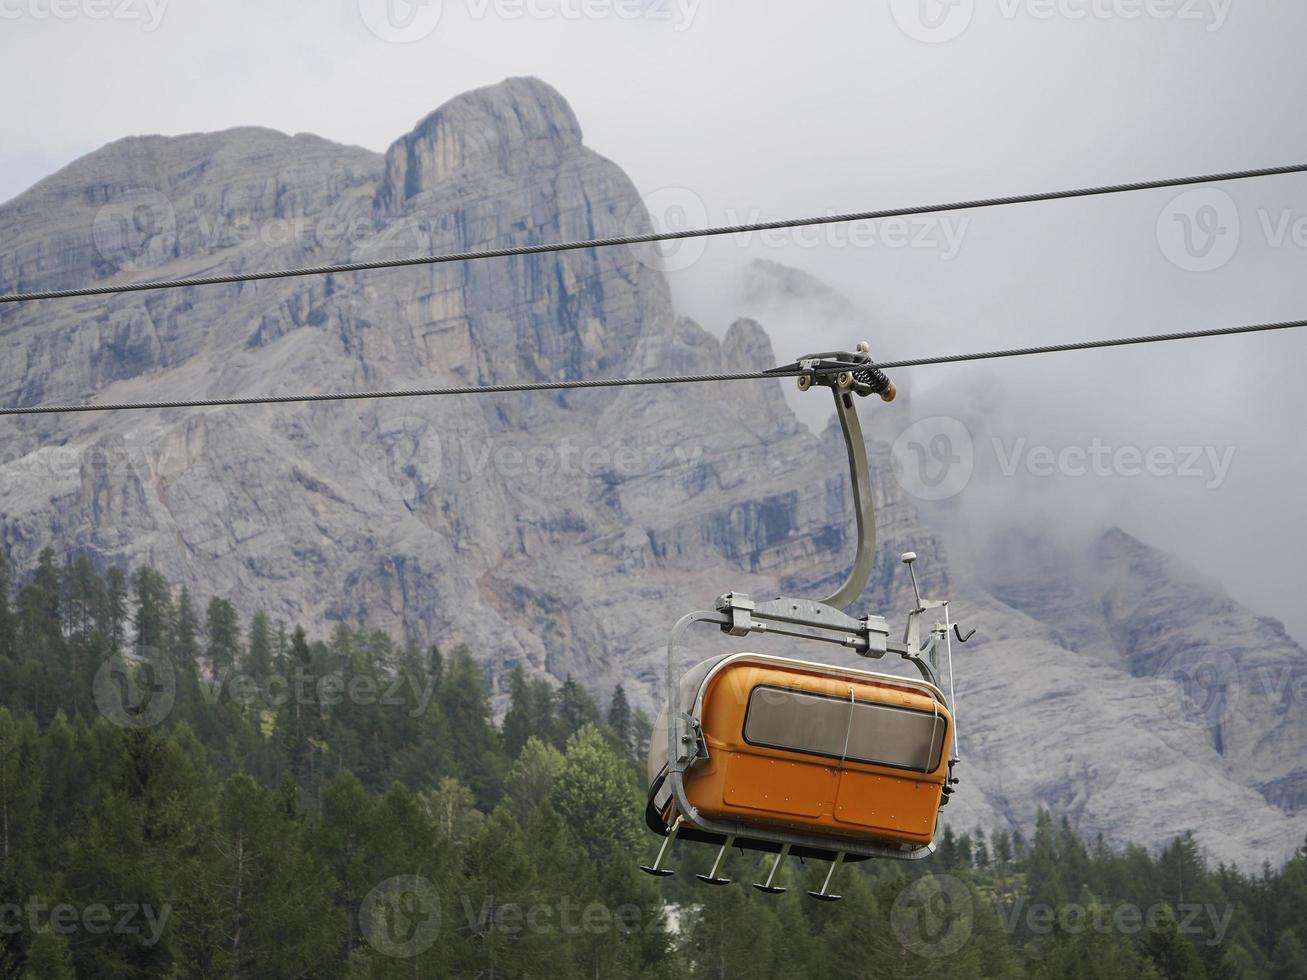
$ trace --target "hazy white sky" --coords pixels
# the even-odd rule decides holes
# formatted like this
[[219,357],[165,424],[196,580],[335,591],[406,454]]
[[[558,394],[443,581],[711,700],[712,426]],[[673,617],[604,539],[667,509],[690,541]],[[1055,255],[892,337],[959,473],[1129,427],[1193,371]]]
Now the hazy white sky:
[[[663,222],[729,221],[926,202],[1306,161],[1307,6],[1298,0],[890,0],[802,5],[756,0],[333,0],[0,0],[0,80],[7,126],[0,148],[0,201],[81,154],[125,134],[186,132],[256,124],[382,149],[449,96],[511,75],[534,74],[556,86],[573,104],[590,145],[625,167]],[[939,506],[977,521],[1040,520],[1083,527],[1110,520],[1191,560],[1261,612],[1281,617],[1307,639],[1307,606],[1298,595],[1307,527],[1299,504],[1307,481],[1307,398],[1299,378],[1307,337],[1282,335],[968,368],[920,370],[897,380],[915,396],[908,424],[928,409],[959,416],[975,429],[976,483]],[[975,213],[894,234],[713,242],[671,281],[682,309],[719,333],[744,306],[723,284],[755,256],[797,265],[830,282],[871,313],[880,357],[1307,317],[1307,176],[1227,186],[1228,197],[1176,199],[1169,191]],[[1031,446],[1074,451],[1098,445],[1177,451],[1195,445],[1230,463],[1217,487],[1205,476],[1032,474]],[[779,355],[852,343],[849,324],[802,320],[791,314],[771,324]],[[1016,458],[1018,476],[992,478],[996,465]]]

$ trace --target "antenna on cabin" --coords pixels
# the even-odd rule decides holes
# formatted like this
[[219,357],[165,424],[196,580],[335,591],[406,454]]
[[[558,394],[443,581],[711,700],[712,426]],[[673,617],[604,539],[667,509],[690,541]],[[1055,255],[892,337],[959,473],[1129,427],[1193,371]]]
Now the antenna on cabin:
[[907,566],[909,571],[916,600],[918,612],[924,609],[922,600],[915,575],[913,565],[917,559],[916,552],[906,552],[901,555],[901,562]]

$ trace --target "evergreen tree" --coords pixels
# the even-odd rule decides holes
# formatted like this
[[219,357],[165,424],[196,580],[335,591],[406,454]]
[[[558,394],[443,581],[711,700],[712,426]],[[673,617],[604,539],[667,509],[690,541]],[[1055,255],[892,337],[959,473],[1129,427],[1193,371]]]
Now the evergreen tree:
[[188,590],[183,586],[178,600],[173,639],[173,654],[179,666],[196,664],[199,652],[199,634],[200,628],[193,602]]
[[491,722],[491,710],[483,670],[464,647],[453,654],[440,685],[438,696],[439,705],[448,726],[451,760],[458,778],[473,791],[480,806],[489,806],[497,800],[507,764],[501,748],[499,734]]
[[97,575],[90,561],[85,554],[67,558],[64,565],[61,583],[61,609],[65,636],[84,638],[91,632],[96,598]]
[[1230,957],[1228,947],[1224,941],[1209,941],[1199,946],[1199,951],[1205,980],[1240,980],[1241,972],[1235,965]]
[[229,601],[215,597],[209,601],[206,617],[206,653],[214,676],[220,678],[230,676],[240,659],[240,630],[238,613]]
[[248,652],[245,664],[245,671],[256,680],[262,681],[273,673],[273,636],[269,619],[263,611],[257,611],[251,619],[249,631]]
[[1143,949],[1162,980],[1191,980],[1203,977],[1203,966],[1193,946],[1181,936],[1176,921],[1168,906],[1163,906],[1163,912],[1151,926],[1144,940]]
[[991,857],[986,833],[982,827],[977,826],[973,832],[974,846],[974,863],[977,868],[984,869],[990,865]]
[[[1159,975],[1150,961],[1127,943],[1113,941],[1110,935],[1093,929],[1086,929],[1074,935],[1057,934],[1041,949],[1037,951],[1038,959],[1030,973],[1034,980],[1140,980],[1158,980]],[[1200,980],[1202,974],[1195,974],[1189,980]]]
[[14,646],[19,660],[45,665],[58,662],[63,640],[60,606],[61,581],[59,569],[55,563],[53,550],[46,548],[41,553],[38,566],[31,582],[20,591],[18,598],[18,628],[19,642]]
[[1299,980],[1307,975],[1307,949],[1299,938],[1298,933],[1294,928],[1288,928],[1279,937],[1275,946],[1271,970],[1271,980]]
[[208,908],[195,907],[208,915],[182,916],[181,921],[193,931],[201,931],[190,951],[195,967],[231,976],[291,977],[319,971],[332,954],[332,937],[340,935],[342,914],[331,906],[336,885],[327,871],[305,851],[301,827],[284,811],[278,794],[262,787],[246,776],[236,776],[224,785],[218,800],[218,821],[209,839],[204,881],[193,890],[209,899]]
[[531,700],[531,688],[522,666],[516,665],[511,672],[509,680],[510,702],[502,726],[502,735],[505,751],[511,757],[516,757],[531,737],[541,735],[540,731],[534,727],[537,721],[533,716],[533,706]]
[[134,579],[137,610],[135,620],[137,650],[164,652],[172,635],[174,612],[169,585],[161,574],[148,565],[139,569]]
[[102,602],[102,583],[89,559],[83,554],[65,563],[63,575],[61,605],[64,621],[65,638],[61,645],[63,655],[58,666],[64,671],[64,677],[52,685],[59,692],[58,704],[72,716],[91,707],[91,680],[99,666],[109,655],[106,639],[95,629],[95,614]]
[[315,835],[315,852],[329,869],[336,883],[335,907],[337,914],[347,918],[350,927],[339,952],[346,955],[360,940],[356,913],[363,898],[377,882],[372,866],[378,848],[384,848],[385,842],[378,840],[374,832],[377,801],[366,793],[359,781],[349,772],[341,772],[324,789],[322,807],[322,820]]
[[957,839],[950,825],[946,825],[940,840],[939,853],[939,862],[944,870],[953,870],[959,865],[960,857]]
[[47,627],[57,631],[63,621],[60,605],[61,591],[61,578],[54,551],[48,547],[40,553],[36,570],[31,584],[35,594],[40,597],[40,601],[33,603],[32,608],[45,619]]
[[[521,828],[504,808],[498,808],[487,818],[479,834],[468,847],[464,899],[472,914],[466,924],[468,946],[455,957],[454,970],[455,975],[508,977],[533,975],[568,976],[547,971],[559,935],[567,926],[554,924],[555,915],[561,917],[567,912],[553,912],[547,921],[532,928],[522,922],[523,910],[536,908],[539,891]],[[564,970],[569,966],[564,946]]]
[[607,718],[607,723],[624,755],[630,756],[635,754],[633,742],[633,716],[622,685],[618,684],[615,688],[610,703]]
[[103,605],[98,612],[98,631],[109,639],[111,651],[116,653],[123,649],[125,626],[127,615],[127,578],[120,569],[112,565],[106,574]]
[[38,885],[41,868],[35,848],[42,793],[42,760],[35,723],[29,718],[16,719],[7,709],[0,707],[0,895],[23,895],[24,890]]
[[1035,837],[1026,865],[1027,887],[1031,903],[1053,909],[1060,909],[1066,906],[1071,898],[1067,888],[1064,869],[1058,847],[1060,836],[1048,811],[1041,808],[1038,812]]
[[[777,968],[775,943],[779,938],[774,908],[757,900],[748,888],[724,887],[706,891],[696,912],[690,919],[686,947],[692,963],[691,977],[707,980],[752,980],[757,977],[812,976],[829,976],[827,964],[791,964],[792,973],[787,973]],[[865,970],[866,958],[864,952],[861,957]]]
[[15,632],[15,623],[12,605],[12,583],[8,562],[4,555],[0,551],[0,659],[14,659],[13,643]]
[[1199,884],[1203,876],[1202,859],[1192,832],[1187,832],[1174,840],[1163,850],[1158,862],[1164,897],[1175,906],[1199,899]]
[[318,785],[317,751],[315,741],[321,727],[321,716],[316,702],[308,700],[307,694],[313,690],[315,678],[312,667],[312,656],[305,631],[297,626],[292,635],[287,656],[288,669],[283,701],[278,709],[274,727],[276,743],[293,781],[316,797]]
[[[642,826],[643,794],[620,736],[627,723],[637,752],[648,742],[648,721],[615,690],[604,727],[582,687],[514,674],[502,736],[492,723],[485,671],[466,649],[445,664],[438,651],[338,626],[327,643],[276,630],[260,615],[250,621],[248,667],[280,660],[287,668],[286,703],[272,716],[207,696],[185,651],[201,642],[190,597],[147,568],[130,575],[134,632],[163,643],[178,665],[178,701],[166,727],[125,731],[98,715],[90,679],[125,633],[127,576],[112,568],[102,577],[84,555],[60,562],[47,553],[13,603],[0,562],[0,904],[28,897],[81,909],[126,904],[155,913],[157,930],[64,933],[38,923],[0,938],[0,976],[350,977],[475,976],[676,976],[965,978],[980,977],[1277,980],[1307,975],[1307,844],[1281,869],[1207,868],[1193,834],[1177,838],[1155,855],[1137,845],[1115,851],[1100,837],[1088,848],[1065,819],[1040,812],[1029,849],[1019,834],[941,831],[943,848],[925,868],[878,861],[844,867],[834,885],[846,900],[832,907],[806,901],[803,890],[819,885],[825,867],[792,859],[779,872],[787,894],[766,899],[741,886],[766,874],[771,858],[731,852],[727,871],[741,885],[715,891],[648,879],[635,867],[658,843]],[[931,959],[905,949],[890,920],[897,896],[922,873],[947,869],[971,898],[965,941],[947,956]],[[1217,934],[1183,934],[1174,916],[1149,913],[1147,935],[1101,926],[1117,913],[1182,904],[1228,912]],[[399,701],[320,698],[324,678],[336,674],[405,692]],[[1045,904],[1058,912],[1088,906],[1090,920],[1029,929],[1025,911]],[[393,947],[436,914],[442,923],[437,941],[396,953]],[[224,645],[239,658],[239,619],[233,607],[213,618],[235,638]],[[391,894],[386,883],[421,879],[435,887]],[[677,934],[661,929],[665,893],[680,923]],[[685,863],[710,861],[712,851],[685,844]],[[557,750],[553,740],[581,718],[590,718]],[[510,767],[504,743],[518,749]]]
[[47,927],[38,930],[28,951],[26,968],[23,974],[23,980],[76,980],[68,939],[64,936]]
[[425,651],[415,645],[410,645],[400,669],[400,688],[404,696],[403,710],[387,712],[384,739],[400,747],[394,763],[395,777],[411,789],[418,790],[432,787],[446,774],[455,769],[451,759],[451,742],[445,717],[441,709],[439,697],[443,667],[439,650],[433,646]]
[[591,695],[573,679],[569,673],[558,693],[557,721],[558,725],[557,745],[563,746],[577,732],[588,725],[596,725],[601,721],[598,707]]
[[635,760],[641,762],[646,759],[653,733],[653,722],[643,710],[635,709],[632,725],[632,753]]
[[1012,838],[1008,831],[1002,830],[993,837],[994,849],[994,856],[997,863],[1002,866],[1010,864],[1013,858]]
[[964,833],[957,841],[957,861],[960,866],[965,867],[971,867],[974,863],[974,848],[973,841],[969,833]]

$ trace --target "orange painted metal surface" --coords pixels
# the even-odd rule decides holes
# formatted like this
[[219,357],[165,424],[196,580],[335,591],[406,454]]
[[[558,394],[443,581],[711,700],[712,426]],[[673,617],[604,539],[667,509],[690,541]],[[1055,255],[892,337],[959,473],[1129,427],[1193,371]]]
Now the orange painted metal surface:
[[[855,839],[915,845],[929,844],[934,836],[952,734],[952,717],[941,702],[922,689],[853,675],[836,677],[746,662],[728,666],[710,680],[704,695],[701,721],[710,759],[685,773],[687,799],[705,816]],[[930,716],[932,726],[940,722],[937,759],[926,756],[917,770],[748,743],[744,730],[751,697],[757,690],[799,692],[849,703],[880,705]]]

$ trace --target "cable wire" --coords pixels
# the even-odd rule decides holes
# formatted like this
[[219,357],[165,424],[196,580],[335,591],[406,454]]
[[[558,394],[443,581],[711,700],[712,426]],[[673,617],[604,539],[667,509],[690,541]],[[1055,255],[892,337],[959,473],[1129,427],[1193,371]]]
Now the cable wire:
[[946,203],[684,230],[566,242],[504,247],[443,254],[248,273],[241,273],[0,295],[0,304],[236,283],[429,265],[627,245],[632,245],[861,221],[1062,200],[1292,174],[1307,173],[1307,163],[1214,174]]
[[436,396],[551,391],[561,390],[757,380],[773,378],[796,377],[801,373],[798,369],[789,371],[769,371],[680,376],[648,377],[517,383],[494,385],[450,386],[413,389],[274,395],[241,396],[209,399],[191,399],[120,403],[37,406],[0,409],[0,416],[180,408],[201,408],[233,406],[424,397]]
[[[206,399],[186,399],[134,402],[45,405],[0,408],[0,416],[12,416],[280,404],[546,391],[778,379],[806,374],[830,374],[848,370],[849,366],[835,366],[810,371],[789,366],[762,371],[681,376],[664,376],[438,387],[392,390],[241,396]],[[999,350],[967,354],[944,355],[874,363],[878,369],[891,369],[1067,352],[1276,331],[1307,327],[1307,320],[1290,321],[1113,339],[1084,341],[1064,344]]]
[[1307,320],[1288,321],[1111,339],[1072,342],[1064,344],[1005,349],[977,353],[937,356],[881,362],[876,362],[874,366],[882,370],[977,361],[1138,345],[1277,331],[1307,327]]

